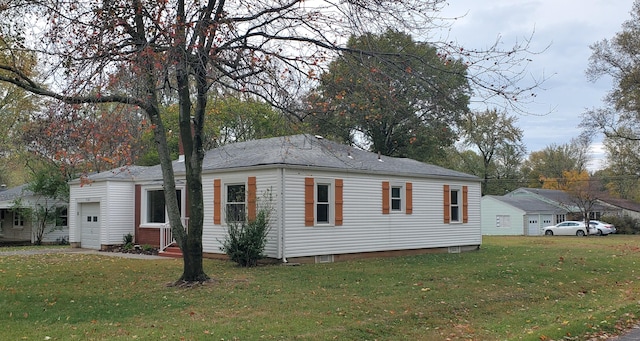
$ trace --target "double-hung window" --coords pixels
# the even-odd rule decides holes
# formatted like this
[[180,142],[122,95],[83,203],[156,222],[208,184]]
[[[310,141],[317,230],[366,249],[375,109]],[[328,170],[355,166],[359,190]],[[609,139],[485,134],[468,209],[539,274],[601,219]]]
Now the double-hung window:
[[245,221],[246,217],[245,208],[246,210],[246,188],[245,184],[230,184],[226,186],[226,222],[241,222]]
[[330,219],[331,214],[330,209],[330,184],[322,183],[316,183],[316,205],[315,209],[316,213],[316,223],[321,224],[329,224],[331,220]]
[[305,200],[304,205],[305,213],[304,218],[305,226],[341,226],[343,223],[343,179],[328,179],[307,177],[305,180]]
[[22,212],[18,210],[17,210],[13,212],[13,216],[14,220],[13,224],[13,228],[23,228],[24,226],[24,216]]
[[444,203],[444,223],[448,224],[451,223],[468,223],[468,186],[456,186],[444,185],[444,195],[443,199]]
[[403,212],[408,215],[412,214],[413,208],[413,196],[412,183],[408,182],[392,184],[390,181],[382,181],[382,214],[389,214],[395,212]]
[[401,199],[402,187],[400,186],[391,186],[391,211],[402,211],[402,197]]
[[451,222],[460,222],[460,205],[461,201],[460,196],[460,190],[458,189],[452,189],[450,192],[450,212]]

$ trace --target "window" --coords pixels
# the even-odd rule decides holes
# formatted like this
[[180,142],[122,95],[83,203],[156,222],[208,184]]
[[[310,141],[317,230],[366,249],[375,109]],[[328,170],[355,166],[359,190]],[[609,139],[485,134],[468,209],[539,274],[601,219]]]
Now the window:
[[343,179],[325,179],[317,180],[314,178],[309,177],[305,179],[305,195],[304,200],[305,213],[304,218],[305,222],[305,226],[325,225],[341,226],[343,223]]
[[444,212],[443,212],[445,224],[454,223],[468,223],[468,186],[464,186],[456,187],[457,186],[443,185],[443,192]]
[[68,226],[68,211],[66,207],[57,207],[56,210],[57,211],[56,226],[62,226],[60,227]]
[[24,217],[22,213],[23,212],[16,211],[15,210],[13,214],[14,220],[13,228],[23,228],[24,226]]
[[[164,190],[158,189],[156,190],[146,190],[146,216],[145,214],[146,221],[144,222],[148,223],[165,224],[167,215],[166,210],[166,204],[164,194]],[[182,211],[182,195],[181,190],[176,190],[176,194],[178,201],[178,208],[181,213]]]
[[392,186],[391,189],[391,210],[394,211],[401,211],[402,209],[402,198],[401,200],[402,187],[396,186]]
[[566,220],[566,216],[563,214],[560,214],[556,215],[556,223],[558,223],[562,222]]
[[389,214],[392,212],[405,212],[405,214],[412,214],[413,208],[412,182],[407,182],[399,185],[397,184],[392,186],[389,181],[382,181],[382,214]]
[[459,222],[460,220],[460,212],[459,201],[460,203],[459,197],[460,191],[456,189],[452,189],[450,193],[450,212],[451,221],[454,222]]
[[326,224],[330,223],[330,184],[316,184],[316,223],[322,223]]
[[246,217],[245,212],[246,204],[245,200],[246,196],[246,189],[245,184],[232,184],[226,186],[226,222],[240,222],[245,221]]
[[509,215],[497,215],[496,218],[496,227],[499,228],[511,228],[510,217]]
[[601,212],[589,212],[589,219],[592,220],[599,220],[601,217]]

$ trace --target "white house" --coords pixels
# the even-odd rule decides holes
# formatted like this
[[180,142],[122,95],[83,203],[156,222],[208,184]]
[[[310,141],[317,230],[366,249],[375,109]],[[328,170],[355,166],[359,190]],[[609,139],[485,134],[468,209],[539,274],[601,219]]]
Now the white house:
[[66,203],[59,200],[55,200],[38,195],[26,189],[26,185],[23,185],[0,191],[0,244],[29,243],[36,243],[36,229],[30,217],[25,209],[32,209],[38,206],[47,206],[56,210],[58,217],[55,223],[47,224],[42,235],[42,243],[60,243],[68,241],[69,235]]
[[[203,166],[204,205],[203,250],[206,256],[221,256],[220,245],[226,234],[226,221],[232,218],[225,212],[239,212],[238,216],[254,216],[262,195],[270,192],[272,199],[272,223],[265,252],[268,257],[285,261],[336,261],[342,259],[375,255],[435,252],[457,252],[477,249],[481,244],[480,213],[480,182],[477,177],[409,159],[382,156],[309,135],[296,135],[230,144],[207,152]],[[138,244],[160,245],[167,227],[160,166],[147,167],[132,167],[100,173],[89,177],[89,185],[76,180],[70,183],[69,223],[71,245],[97,249],[122,242],[124,235],[131,233]],[[184,163],[179,160],[173,163],[177,181],[177,194],[184,219],[188,221],[188,209],[184,176]]]

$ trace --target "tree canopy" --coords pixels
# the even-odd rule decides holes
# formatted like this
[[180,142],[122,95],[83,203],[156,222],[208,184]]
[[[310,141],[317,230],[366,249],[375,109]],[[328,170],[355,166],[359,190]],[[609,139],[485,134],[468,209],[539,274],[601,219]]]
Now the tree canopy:
[[[343,141],[384,155],[406,157],[431,161],[443,155],[443,148],[451,145],[456,140],[456,131],[462,115],[467,111],[470,91],[466,75],[466,66],[462,60],[452,59],[442,54],[432,45],[415,41],[407,34],[393,30],[388,30],[381,34],[368,33],[350,38],[347,45],[349,50],[343,52],[330,63],[328,71],[321,75],[319,86],[309,97],[311,104],[310,126],[323,135],[337,137]],[[373,51],[370,55],[359,52],[364,50]]]

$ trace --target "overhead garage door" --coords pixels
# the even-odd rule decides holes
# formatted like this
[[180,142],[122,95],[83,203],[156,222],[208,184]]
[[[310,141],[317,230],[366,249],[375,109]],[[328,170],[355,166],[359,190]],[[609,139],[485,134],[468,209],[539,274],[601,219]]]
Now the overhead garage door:
[[528,224],[528,228],[527,235],[531,236],[535,236],[540,235],[539,215],[528,215],[527,218]]
[[81,224],[81,247],[92,249],[100,249],[100,203],[82,203],[80,209],[80,219],[79,223]]

